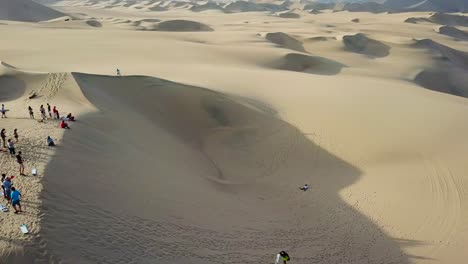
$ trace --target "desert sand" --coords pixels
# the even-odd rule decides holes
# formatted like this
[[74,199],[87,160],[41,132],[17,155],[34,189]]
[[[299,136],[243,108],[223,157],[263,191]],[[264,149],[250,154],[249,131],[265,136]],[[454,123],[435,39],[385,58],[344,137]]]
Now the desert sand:
[[[16,176],[13,181],[23,195],[24,214],[0,213],[0,263],[274,263],[276,253],[286,249],[292,258],[290,263],[418,263],[462,264],[467,260],[468,232],[468,136],[468,49],[463,14],[435,15],[428,12],[358,12],[305,9],[305,4],[264,4],[229,3],[222,7],[208,3],[140,1],[44,1],[49,7],[32,8],[34,19],[24,19],[24,13],[10,3],[8,16],[0,14],[0,35],[5,36],[0,49],[0,100],[9,110],[1,123],[9,135],[17,127],[21,136],[16,149],[24,152],[27,176],[19,176],[16,162],[4,152],[1,156],[1,172]],[[59,129],[57,120],[30,120],[26,108],[32,105],[38,118],[40,104],[57,106],[62,115],[71,112],[77,117],[70,130]],[[56,140],[57,148],[47,147],[44,139],[49,135]],[[26,223],[31,233],[23,236],[18,225]],[[307,182],[311,188],[305,193],[298,189]],[[29,175],[32,168],[38,168],[38,176]],[[115,76],[117,67],[123,76]]]

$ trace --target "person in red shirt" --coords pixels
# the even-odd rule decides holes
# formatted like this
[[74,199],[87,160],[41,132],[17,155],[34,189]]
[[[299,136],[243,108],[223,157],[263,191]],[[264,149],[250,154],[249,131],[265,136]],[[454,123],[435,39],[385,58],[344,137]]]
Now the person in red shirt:
[[63,129],[70,129],[70,128],[67,123],[63,120],[60,122],[60,127]]

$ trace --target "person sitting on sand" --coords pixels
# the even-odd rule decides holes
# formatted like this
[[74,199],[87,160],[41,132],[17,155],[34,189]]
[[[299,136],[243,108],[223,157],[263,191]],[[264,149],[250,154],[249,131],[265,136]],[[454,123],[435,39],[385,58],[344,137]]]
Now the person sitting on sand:
[[48,146],[55,146],[55,144],[53,140],[49,135],[47,138],[47,142]]
[[1,115],[2,113],[1,118],[7,118],[6,114],[6,110],[4,106],[4,104],[2,104],[1,111]]
[[[14,187],[12,187],[11,190],[11,201],[12,207],[13,207],[15,211],[14,213],[17,214],[18,212],[22,212],[22,210],[20,202],[21,193]],[[20,207],[19,208],[19,210],[17,210],[16,206]]]
[[75,117],[70,113],[65,117],[70,121],[75,121]]
[[63,120],[60,122],[60,128],[65,129],[70,129],[70,128],[67,123]]
[[19,139],[18,133],[16,127],[14,130],[14,137],[16,141],[17,143],[18,141],[18,137]]
[[307,191],[309,188],[308,184],[303,185],[305,186],[298,188],[303,191]]
[[31,106],[29,106],[28,109],[29,114],[31,119],[34,119],[34,114],[33,110]]
[[3,147],[5,148],[7,147],[6,144],[6,130],[4,129],[2,129],[0,133],[0,137],[1,137],[3,143]]
[[10,177],[6,177],[3,183],[4,195],[5,198],[9,201],[11,196],[11,192],[12,184]]
[[22,153],[20,150],[16,156],[17,162],[19,165],[19,167],[20,175],[25,176],[24,172],[25,168],[24,165],[24,161],[22,157]]
[[8,146],[9,152],[13,157],[16,154],[15,149],[14,143],[12,139],[8,139]]

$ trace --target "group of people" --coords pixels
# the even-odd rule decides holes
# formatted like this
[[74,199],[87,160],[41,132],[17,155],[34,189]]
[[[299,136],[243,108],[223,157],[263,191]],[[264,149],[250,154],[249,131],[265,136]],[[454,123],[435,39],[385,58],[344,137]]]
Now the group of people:
[[[41,105],[39,110],[40,110],[42,120],[45,120],[49,118],[51,119],[60,119],[60,115],[55,105],[52,109],[49,103],[47,103],[47,108],[48,116],[50,117],[47,117],[46,110],[44,106],[45,105]],[[35,119],[34,114],[33,108],[30,106],[28,106],[28,109],[29,115],[31,119]]]
[[[7,134],[6,129],[2,128],[0,132],[1,142],[3,148],[8,148],[9,154],[14,157],[19,165],[19,171],[21,176],[26,176],[24,162],[21,151],[16,152],[15,144],[19,142],[18,128],[13,130],[13,138],[7,139]],[[3,196],[14,209],[16,213],[22,212],[20,200],[21,200],[21,193],[11,185],[13,185],[12,181],[15,176],[8,177],[4,174],[2,174],[1,181],[1,185],[3,192]],[[59,127],[68,129],[71,127],[64,121],[75,121],[75,117],[70,113],[65,117],[61,117],[56,107],[51,108],[50,104],[47,102],[47,113],[45,107],[41,104],[40,110],[42,121],[50,118],[61,120]],[[48,135],[46,142],[48,146],[55,146],[54,140]],[[6,110],[3,103],[0,110],[2,118],[6,118]],[[31,119],[35,119],[33,110],[30,105],[28,108],[29,115]]]
[[[64,117],[64,116],[60,117],[59,111],[57,109],[55,105],[52,109],[49,103],[47,103],[47,106],[48,118],[46,112],[46,108],[42,104],[39,109],[41,114],[42,121],[43,121],[50,118],[61,120],[59,126],[63,129],[70,129],[70,127],[66,121],[75,121],[75,117],[70,113]],[[35,119],[34,114],[33,108],[29,105],[28,108],[29,115],[31,119]]]
[[21,197],[21,193],[16,188],[11,185],[13,185],[12,180],[15,176],[7,177],[6,178],[6,174],[2,174],[1,179],[1,186],[3,191],[3,195],[6,200],[7,200],[9,204],[10,202],[16,214],[23,211],[22,210],[21,203],[20,204]]

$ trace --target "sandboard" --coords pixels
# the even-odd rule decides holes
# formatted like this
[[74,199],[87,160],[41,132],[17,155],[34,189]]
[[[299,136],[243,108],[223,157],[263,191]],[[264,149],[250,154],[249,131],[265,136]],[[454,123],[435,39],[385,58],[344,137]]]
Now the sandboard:
[[0,211],[4,212],[8,212],[9,211],[8,208],[0,204]]
[[25,224],[22,224],[20,227],[21,230],[23,234],[28,234],[29,232]]
[[280,263],[280,259],[281,257],[279,253],[278,255],[277,253],[276,258],[275,264],[279,264]]

